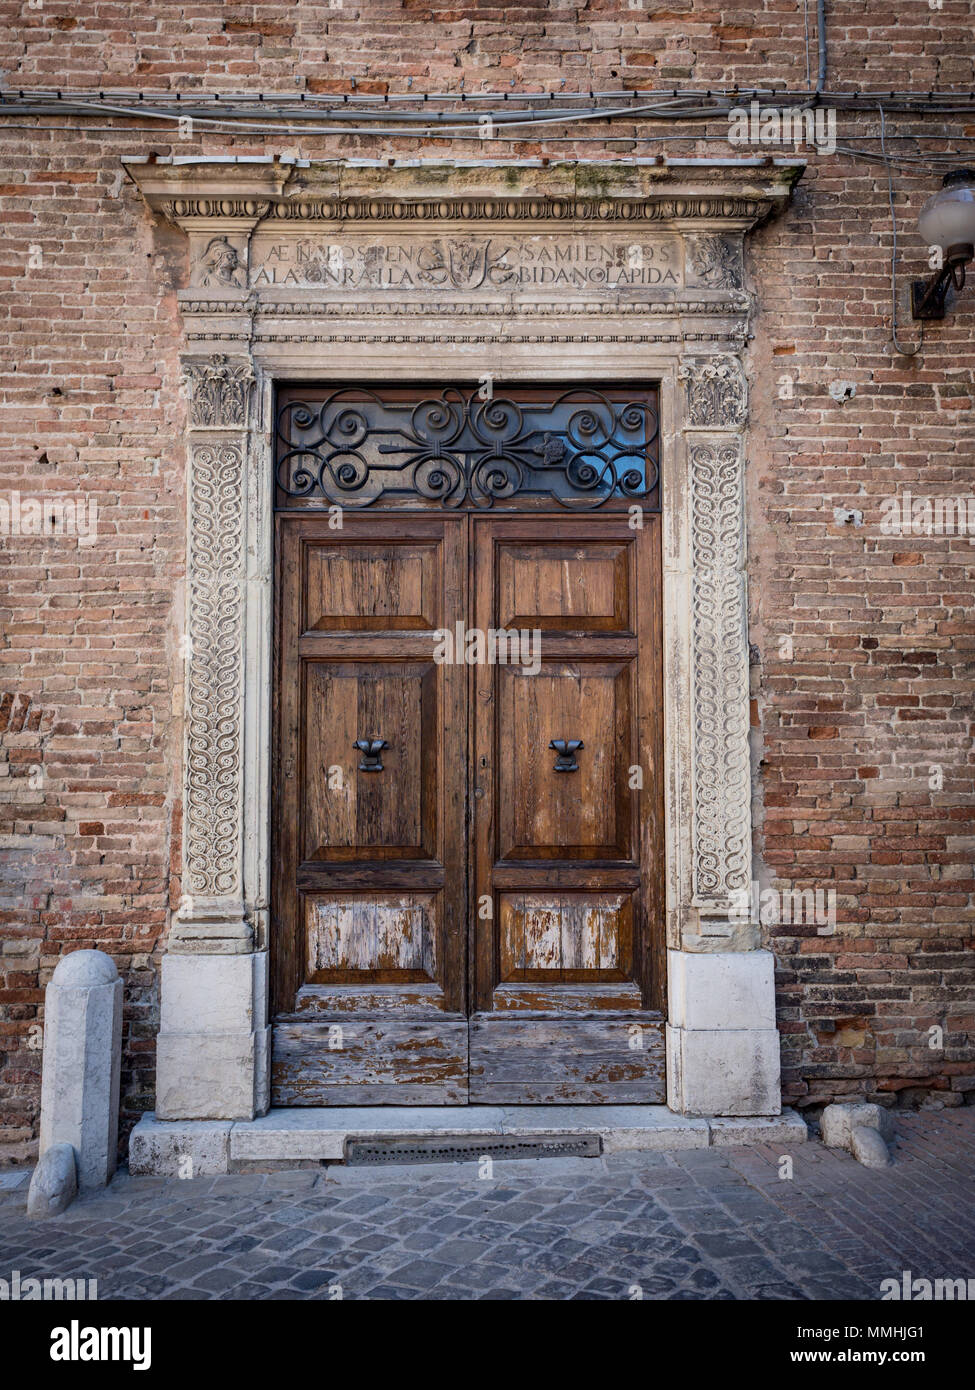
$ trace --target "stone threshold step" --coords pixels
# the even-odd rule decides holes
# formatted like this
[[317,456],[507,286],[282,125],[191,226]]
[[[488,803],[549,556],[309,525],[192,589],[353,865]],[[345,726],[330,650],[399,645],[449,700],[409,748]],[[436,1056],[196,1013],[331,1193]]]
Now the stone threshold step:
[[300,1108],[276,1109],[253,1121],[163,1121],[147,1114],[130,1135],[129,1172],[176,1177],[190,1165],[194,1176],[240,1171],[250,1165],[343,1161],[349,1139],[499,1136],[531,1138],[533,1134],[600,1135],[604,1153],[645,1150],[671,1150],[757,1144],[794,1144],[807,1140],[807,1127],[796,1112],[786,1109],[779,1116],[694,1118],[674,1114],[666,1106],[525,1106]]

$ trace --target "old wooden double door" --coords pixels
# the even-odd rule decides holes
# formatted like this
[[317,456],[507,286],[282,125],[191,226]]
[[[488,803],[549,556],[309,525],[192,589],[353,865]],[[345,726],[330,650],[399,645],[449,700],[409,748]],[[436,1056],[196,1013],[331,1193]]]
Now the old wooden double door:
[[338,530],[325,512],[281,513],[277,519],[276,741],[273,780],[274,870],[272,953],[274,977],[273,1102],[280,1105],[659,1102],[663,1100],[660,617],[659,515],[648,513],[640,527],[622,510],[581,516],[560,510],[500,515],[434,511],[346,513]]

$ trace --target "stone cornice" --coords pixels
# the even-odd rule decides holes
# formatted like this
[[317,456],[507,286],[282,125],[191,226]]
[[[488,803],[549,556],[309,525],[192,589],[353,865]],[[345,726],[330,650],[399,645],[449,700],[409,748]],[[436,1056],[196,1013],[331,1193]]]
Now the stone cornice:
[[607,162],[475,164],[460,163],[350,164],[264,161],[128,162],[124,165],[148,204],[188,232],[251,231],[261,222],[287,233],[315,224],[397,226],[480,224],[496,226],[646,225],[687,229],[707,227],[745,231],[784,205],[804,167],[801,162],[770,159]]

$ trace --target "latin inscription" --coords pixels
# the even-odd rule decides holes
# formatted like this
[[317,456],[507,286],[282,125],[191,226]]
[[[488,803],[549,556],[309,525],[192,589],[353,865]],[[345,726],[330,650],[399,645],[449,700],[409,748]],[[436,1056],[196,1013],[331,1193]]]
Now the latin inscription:
[[379,241],[325,234],[301,239],[256,240],[252,255],[250,285],[341,290],[455,291],[541,289],[576,291],[624,289],[677,289],[683,285],[681,249],[677,238],[647,238],[638,236],[594,239],[585,236],[393,238]]

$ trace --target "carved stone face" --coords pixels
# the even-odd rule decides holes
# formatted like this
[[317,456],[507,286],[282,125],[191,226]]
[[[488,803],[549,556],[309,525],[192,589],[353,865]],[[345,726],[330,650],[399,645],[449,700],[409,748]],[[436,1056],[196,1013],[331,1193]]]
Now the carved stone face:
[[201,283],[205,285],[216,284],[239,288],[243,287],[243,268],[237,251],[225,237],[213,239],[205,249],[201,262]]

